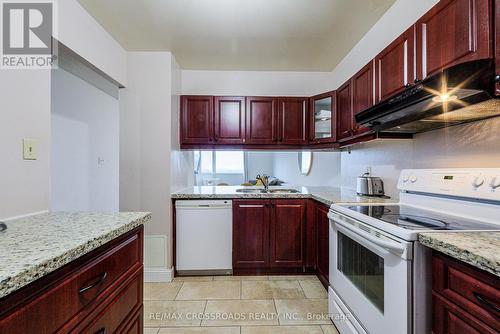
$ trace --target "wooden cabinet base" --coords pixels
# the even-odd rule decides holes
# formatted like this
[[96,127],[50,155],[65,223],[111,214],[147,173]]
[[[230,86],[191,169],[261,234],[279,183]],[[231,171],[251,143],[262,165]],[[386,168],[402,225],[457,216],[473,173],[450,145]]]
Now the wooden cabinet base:
[[85,255],[0,300],[2,306],[0,310],[0,334],[29,333],[66,333],[71,332],[94,333],[103,328],[109,333],[121,332],[132,320],[138,310],[142,308],[143,292],[143,227],[141,226]]

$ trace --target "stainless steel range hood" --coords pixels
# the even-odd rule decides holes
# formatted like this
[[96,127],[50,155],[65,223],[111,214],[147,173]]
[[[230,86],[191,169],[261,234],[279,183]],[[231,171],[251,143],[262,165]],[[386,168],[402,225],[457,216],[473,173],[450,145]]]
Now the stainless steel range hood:
[[403,92],[356,115],[356,120],[360,125],[368,127],[377,132],[390,133],[400,133],[413,134],[492,117],[500,116],[500,99],[495,99],[493,93],[495,76],[493,60],[480,60],[457,65],[424,80],[408,88]]

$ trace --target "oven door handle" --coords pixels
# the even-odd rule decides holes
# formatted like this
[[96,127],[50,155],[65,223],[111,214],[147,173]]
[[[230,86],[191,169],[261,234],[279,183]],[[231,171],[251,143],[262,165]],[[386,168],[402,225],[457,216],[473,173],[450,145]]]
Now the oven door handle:
[[369,241],[372,243],[400,256],[402,256],[407,248],[406,246],[400,243],[383,240],[375,236],[360,229],[354,228],[349,224],[342,221],[338,219],[334,219],[334,221],[337,225],[337,229],[342,232],[346,234],[350,234],[352,233]]

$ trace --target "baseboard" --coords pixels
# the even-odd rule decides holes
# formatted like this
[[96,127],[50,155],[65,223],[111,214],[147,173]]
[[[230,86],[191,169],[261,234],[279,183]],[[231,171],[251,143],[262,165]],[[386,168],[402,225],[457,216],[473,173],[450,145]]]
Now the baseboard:
[[174,274],[174,269],[172,268],[149,268],[145,267],[144,270],[144,282],[170,282],[173,280]]

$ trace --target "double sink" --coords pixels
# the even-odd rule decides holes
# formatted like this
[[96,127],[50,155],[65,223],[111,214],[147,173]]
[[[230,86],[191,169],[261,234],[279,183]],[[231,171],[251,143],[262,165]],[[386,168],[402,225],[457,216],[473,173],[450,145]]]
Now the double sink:
[[243,189],[238,189],[235,191],[240,193],[255,194],[289,194],[300,193],[300,191],[295,189],[265,189],[245,188],[241,188]]

